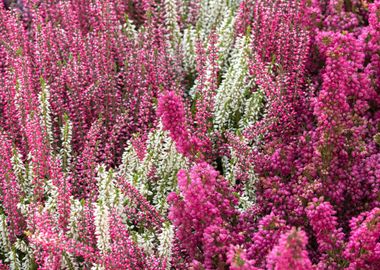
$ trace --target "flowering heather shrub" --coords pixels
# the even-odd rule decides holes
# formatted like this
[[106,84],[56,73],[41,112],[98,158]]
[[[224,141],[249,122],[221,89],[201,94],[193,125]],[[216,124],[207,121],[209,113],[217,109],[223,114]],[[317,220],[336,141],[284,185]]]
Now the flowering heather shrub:
[[380,269],[380,0],[61,0],[1,0],[0,9],[0,269],[32,270],[37,269],[148,269],[161,270],[176,269],[291,270]]

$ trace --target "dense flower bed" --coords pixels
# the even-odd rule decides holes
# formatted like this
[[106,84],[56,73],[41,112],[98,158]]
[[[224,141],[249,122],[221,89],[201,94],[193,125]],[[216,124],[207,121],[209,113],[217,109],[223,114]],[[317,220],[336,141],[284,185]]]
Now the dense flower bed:
[[3,0],[0,6],[0,269],[200,269],[235,269],[303,270],[314,269],[380,270],[380,0],[16,0]]

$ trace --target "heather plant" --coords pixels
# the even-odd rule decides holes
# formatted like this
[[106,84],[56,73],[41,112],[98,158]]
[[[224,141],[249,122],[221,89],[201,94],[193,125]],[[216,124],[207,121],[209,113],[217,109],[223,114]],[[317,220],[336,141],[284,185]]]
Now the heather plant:
[[2,0],[0,8],[0,269],[32,270],[37,269],[154,269],[317,270],[361,269],[376,270],[380,268],[380,15],[380,0],[162,0],[56,0]]

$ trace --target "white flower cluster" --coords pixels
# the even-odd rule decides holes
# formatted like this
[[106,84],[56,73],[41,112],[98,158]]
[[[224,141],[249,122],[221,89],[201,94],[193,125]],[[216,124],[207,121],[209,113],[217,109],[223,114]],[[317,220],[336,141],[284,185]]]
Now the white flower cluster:
[[40,80],[41,86],[41,90],[39,94],[40,109],[41,117],[41,126],[45,128],[50,145],[51,148],[52,146],[54,141],[52,129],[51,111],[50,106],[50,94],[49,87],[41,76]]
[[[136,187],[146,198],[151,198],[152,203],[161,213],[165,213],[168,208],[166,198],[169,192],[177,189],[177,182],[176,175],[180,168],[186,168],[186,160],[181,154],[177,152],[174,141],[172,141],[167,132],[162,130],[161,124],[156,130],[149,134],[147,144],[146,154],[143,160],[140,161],[135,150],[131,144],[128,145],[123,155],[122,162],[119,172],[122,176],[126,177],[130,183]],[[153,169],[158,180],[153,183],[148,177],[148,175]]]
[[170,44],[172,51],[175,51],[178,46],[180,42],[181,37],[181,33],[179,27],[177,19],[178,19],[178,13],[177,13],[175,0],[164,0],[163,3],[164,3],[165,15],[165,23],[168,29],[171,36],[170,40]]
[[4,214],[0,214],[0,237],[1,235],[0,242],[0,250],[4,252],[5,258],[4,262],[9,263],[11,269],[20,270],[22,270],[21,265],[16,248],[11,242],[9,238],[9,232],[8,232],[6,216]]
[[71,142],[72,138],[72,124],[67,115],[65,113],[64,118],[64,123],[61,129],[61,135],[62,147],[60,150],[60,156],[62,163],[62,169],[66,174],[69,170],[71,164],[72,152]]
[[240,119],[240,117],[244,109],[245,93],[250,91],[251,86],[248,67],[248,59],[250,50],[249,45],[250,41],[248,37],[245,36],[237,39],[231,58],[231,64],[226,73],[223,74],[223,80],[217,91],[215,98],[215,109],[214,116],[215,114],[214,123],[216,128],[220,129],[233,128]]
[[95,233],[97,237],[97,246],[103,254],[107,254],[110,249],[110,244],[109,219],[110,211],[113,207],[117,199],[115,181],[112,170],[107,172],[104,165],[100,165],[97,169],[98,177],[97,176],[98,189],[99,193],[97,202],[94,203],[95,209],[95,224],[96,228]]
[[167,262],[166,269],[170,269],[170,262],[172,251],[173,242],[174,236],[174,227],[169,222],[165,222],[162,227],[162,231],[159,236],[159,242],[160,244],[158,248],[159,254],[162,258],[166,258]]

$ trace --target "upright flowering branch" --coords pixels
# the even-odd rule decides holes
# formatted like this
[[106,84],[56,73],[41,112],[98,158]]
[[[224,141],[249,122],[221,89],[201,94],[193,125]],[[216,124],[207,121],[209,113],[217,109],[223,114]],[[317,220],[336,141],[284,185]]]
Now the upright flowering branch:
[[176,4],[174,0],[165,0],[163,3],[165,11],[165,22],[167,27],[169,31],[171,46],[171,48],[174,53],[176,49],[177,51],[180,44],[179,44],[181,37],[181,35],[179,27],[178,22],[179,17],[177,13],[177,9]]
[[380,211],[378,207],[372,210],[361,214],[350,221],[351,232],[350,237],[344,252],[345,256],[350,263],[348,269],[374,269],[380,266],[380,255],[379,251],[380,245],[378,239],[380,235]]
[[50,104],[50,94],[49,87],[46,83],[42,76],[40,80],[41,84],[41,91],[39,94],[39,100],[40,106],[39,106],[41,113],[41,126],[45,129],[44,131],[47,135],[49,144],[50,144],[51,149],[53,146],[54,140],[53,136],[51,115]]
[[173,227],[169,222],[163,224],[162,232],[161,233],[159,237],[160,243],[159,249],[159,253],[160,257],[164,259],[166,264],[166,269],[170,269],[171,265],[172,255],[173,251],[174,231],[174,225]]
[[205,52],[200,47],[199,43],[197,50],[200,55],[197,60],[197,65],[198,77],[196,83],[196,88],[195,92],[198,97],[196,98],[196,102],[195,123],[197,124],[197,128],[201,134],[207,133],[208,129],[210,128],[211,114],[214,109],[213,99],[216,91],[218,82],[217,79],[219,70],[218,63],[218,49],[216,46],[218,36],[213,31],[210,35],[209,42],[206,55],[202,56]]
[[258,120],[258,118],[262,105],[263,98],[262,91],[259,90],[251,94],[251,89],[253,85],[252,77],[250,76],[249,71],[248,64],[250,52],[249,46],[250,40],[248,36],[238,37],[232,53],[231,64],[227,71],[223,76],[223,80],[217,91],[215,98],[214,124],[217,128],[222,130],[228,128],[235,129],[239,127],[244,127]]
[[94,194],[96,183],[95,176],[97,163],[96,165],[100,141],[101,123],[97,121],[98,122],[94,122],[86,137],[84,147],[80,155],[77,159],[77,165],[79,176],[77,180],[73,185],[73,194],[82,197],[88,197]]
[[280,237],[278,245],[272,250],[267,259],[267,269],[276,270],[292,270],[290,269],[305,270],[312,269],[312,265],[310,261],[306,250],[307,238],[305,232],[293,228],[292,230],[284,234]]
[[306,211],[309,220],[316,237],[318,244],[318,250],[322,256],[320,259],[319,266],[322,270],[324,268],[333,267],[338,268],[343,267],[346,262],[341,260],[344,243],[344,235],[342,229],[338,227],[338,221],[337,223],[336,213],[329,202],[324,202],[322,198],[318,199],[314,199],[312,203],[310,203]]
[[[4,214],[0,214],[0,232],[1,236],[0,247],[5,258],[5,261],[9,262],[9,266],[12,268],[10,269],[21,269],[21,264],[16,250],[13,244],[14,240],[14,236],[10,235],[9,232],[7,225],[7,221],[5,216]],[[9,269],[9,267],[7,268],[5,269]],[[4,266],[7,267],[8,265]]]
[[13,170],[12,157],[13,157],[12,148],[12,143],[7,137],[7,136],[0,131],[0,157],[2,161],[2,165],[0,169],[0,195],[2,207],[1,208],[6,216],[8,226],[7,230],[11,241],[14,242],[16,238],[16,236],[20,235],[25,227],[25,221],[18,208],[17,205],[23,195],[17,176]]
[[209,41],[207,50],[207,54],[202,47],[201,42],[197,43],[197,68],[198,76],[195,82],[194,101],[194,115],[193,119],[194,119],[196,135],[203,153],[208,154],[211,152],[211,142],[208,136],[211,132],[212,128],[212,113],[214,109],[214,98],[218,84],[218,76],[219,72],[217,40],[218,36],[215,32],[212,32],[209,37]]
[[157,114],[162,118],[162,122],[164,129],[169,131],[172,138],[176,143],[177,148],[179,152],[187,156],[197,152],[198,148],[197,141],[194,140],[189,133],[186,115],[185,108],[183,103],[180,98],[174,92],[170,91],[162,95],[159,99],[158,103]]
[[58,220],[61,229],[66,230],[70,214],[71,196],[72,196],[71,185],[69,181],[69,176],[65,175],[61,167],[61,162],[58,158],[57,160],[52,161],[52,164],[50,172],[50,176],[52,180],[52,183],[57,190],[58,194],[57,199],[57,205],[56,205],[59,217]]
[[44,183],[45,179],[48,177],[49,173],[50,164],[51,160],[49,154],[50,149],[49,148],[45,141],[44,132],[40,124],[40,117],[33,110],[27,119],[27,123],[25,129],[29,150],[28,155],[29,163],[32,168],[30,172],[32,176],[32,184],[34,188],[34,200],[38,201],[42,199],[43,195]]
[[61,161],[62,170],[66,173],[70,171],[72,158],[72,148],[71,144],[72,136],[72,124],[69,119],[66,113],[64,116],[64,121],[63,125],[61,129],[61,137],[62,147],[60,151],[60,155],[62,162]]
[[244,35],[246,32],[251,22],[251,18],[253,10],[253,2],[246,0],[244,0],[240,2],[236,18],[235,30],[238,36]]

